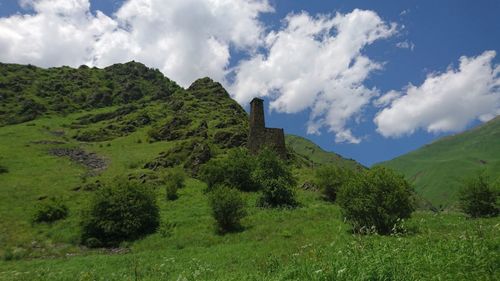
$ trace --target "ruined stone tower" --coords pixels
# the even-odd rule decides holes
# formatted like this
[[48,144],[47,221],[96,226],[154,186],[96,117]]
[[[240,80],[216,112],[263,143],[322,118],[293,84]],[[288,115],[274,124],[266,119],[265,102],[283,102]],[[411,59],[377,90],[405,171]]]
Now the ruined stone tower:
[[286,159],[287,155],[285,145],[284,131],[280,128],[265,128],[265,121],[263,104],[263,100],[255,97],[250,104],[250,128],[248,144],[248,148],[252,154],[258,153],[262,148],[267,147],[275,151],[282,159]]

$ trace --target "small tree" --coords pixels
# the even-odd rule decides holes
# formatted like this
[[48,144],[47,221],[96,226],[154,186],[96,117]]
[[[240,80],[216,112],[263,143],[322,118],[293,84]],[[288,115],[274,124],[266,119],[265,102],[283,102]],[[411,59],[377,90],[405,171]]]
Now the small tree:
[[259,188],[252,176],[252,172],[254,171],[255,167],[255,159],[249,154],[247,149],[238,148],[228,151],[228,156],[226,160],[226,168],[225,170],[229,185],[235,186],[239,189],[243,191],[255,191]]
[[487,177],[482,173],[477,176],[466,181],[464,186],[459,193],[459,203],[462,210],[472,218],[485,217],[492,217],[497,216],[499,212],[498,199],[499,194],[498,190],[495,190],[489,182]]
[[173,168],[175,169],[170,169],[166,171],[162,174],[162,181],[165,185],[166,191],[166,196],[167,200],[174,200],[178,198],[178,196],[177,191],[184,186],[185,176],[183,170],[178,168]]
[[226,182],[225,173],[226,166],[224,161],[221,159],[213,158],[202,166],[200,172],[201,178],[207,185],[208,191],[212,190],[218,185],[222,184]]
[[337,192],[343,185],[347,184],[350,179],[354,176],[354,172],[350,169],[333,165],[327,165],[319,167],[316,171],[316,183],[326,199],[332,202],[336,201]]
[[351,224],[355,232],[362,232],[365,230],[373,229],[380,234],[387,234],[398,229],[398,225],[401,220],[409,217],[414,210],[414,206],[411,186],[401,175],[397,175],[393,171],[383,167],[375,167],[355,177],[340,189],[337,199],[338,203],[342,209],[342,214]]
[[256,167],[253,173],[254,180],[259,184],[262,193],[257,204],[263,207],[294,207],[298,205],[296,199],[294,189],[296,181],[287,165],[271,150],[266,148],[266,149],[261,150],[256,159]]
[[217,233],[225,233],[241,229],[241,225],[240,222],[242,218],[246,216],[245,203],[241,196],[240,192],[236,189],[225,186],[216,186],[211,192],[209,196],[209,202],[212,210],[212,214],[216,222]]
[[36,205],[34,214],[32,218],[32,222],[36,223],[47,222],[53,222],[57,220],[64,219],[68,214],[68,207],[63,203],[61,199],[51,198],[49,200],[45,200],[41,202]]
[[126,179],[118,179],[113,184],[109,184],[98,190],[95,194],[90,203],[89,209],[84,213],[83,222],[82,241],[89,246],[94,247],[100,246],[113,247],[126,240],[132,240],[153,232],[157,229],[160,220],[159,209],[156,203],[156,197],[152,189],[135,181],[130,181]]
[[204,166],[201,171],[202,178],[207,184],[209,190],[219,185],[226,185],[235,187],[240,190],[245,191],[253,191],[257,190],[259,186],[253,179],[252,174],[255,166],[254,163],[255,161],[253,157],[249,155],[246,149],[237,148],[229,151],[226,157],[216,159],[212,159],[207,163]]
[[267,180],[262,183],[262,193],[257,204],[262,207],[295,207],[298,205],[293,187],[283,178],[279,178],[275,179],[271,179]]
[[265,182],[271,179],[280,179],[285,182],[288,186],[292,186],[292,187],[296,185],[296,180],[293,176],[289,168],[278,156],[278,155],[271,150],[266,148],[262,150],[257,156],[256,161],[256,165],[255,169],[253,173],[254,180],[262,186]]

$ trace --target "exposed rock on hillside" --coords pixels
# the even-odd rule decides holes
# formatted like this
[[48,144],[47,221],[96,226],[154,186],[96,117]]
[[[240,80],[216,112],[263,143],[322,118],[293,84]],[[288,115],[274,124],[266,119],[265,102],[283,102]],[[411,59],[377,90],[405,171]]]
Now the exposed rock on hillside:
[[86,152],[85,150],[78,148],[54,148],[49,150],[49,153],[55,156],[62,157],[69,157],[71,161],[75,162],[84,166],[88,169],[91,175],[95,175],[101,172],[106,169],[107,165],[105,159],[95,153],[90,152]]

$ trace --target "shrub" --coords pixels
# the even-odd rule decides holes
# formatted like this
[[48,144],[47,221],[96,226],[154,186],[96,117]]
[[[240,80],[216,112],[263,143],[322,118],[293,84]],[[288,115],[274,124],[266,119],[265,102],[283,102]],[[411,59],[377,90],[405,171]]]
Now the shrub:
[[67,206],[63,203],[61,199],[52,198],[42,201],[36,205],[34,214],[32,218],[32,222],[36,223],[47,222],[52,222],[57,220],[64,219],[68,214],[68,210]]
[[280,179],[284,181],[287,185],[292,186],[296,186],[296,181],[287,165],[278,157],[276,153],[269,149],[264,149],[257,155],[256,162],[256,166],[253,175],[254,180],[262,186],[264,183],[270,179]]
[[316,170],[316,184],[319,188],[327,200],[334,202],[336,198],[338,190],[344,185],[354,176],[354,172],[349,169],[337,166],[331,165],[328,165],[320,167]]
[[129,181],[125,179],[118,179],[115,183],[106,185],[97,191],[91,201],[89,208],[84,214],[82,225],[83,226],[82,241],[90,247],[101,246],[111,247],[116,246],[123,241],[136,239],[144,235],[154,232],[157,228],[159,224],[159,209],[156,203],[156,199],[155,195],[150,187],[142,185],[135,181]]
[[403,177],[384,167],[375,167],[354,178],[341,188],[338,194],[337,200],[342,210],[342,215],[352,224],[354,232],[364,232],[371,229],[380,234],[387,234],[398,229],[398,224],[404,219],[409,217],[414,209],[412,193],[412,189],[409,183]]
[[204,166],[201,171],[202,178],[207,184],[209,190],[218,185],[224,185],[233,186],[243,191],[253,191],[257,190],[259,186],[254,180],[252,176],[255,166],[255,161],[253,157],[249,155],[248,150],[239,148],[237,149],[230,150],[225,158],[212,159],[206,164]]
[[253,179],[252,174],[255,168],[255,159],[249,155],[248,150],[239,148],[229,151],[226,164],[227,162],[226,176],[229,185],[237,186],[239,190],[246,191],[256,191],[258,188],[258,186]]
[[262,183],[262,193],[257,204],[262,207],[294,207],[298,205],[295,197],[295,193],[292,186],[288,185],[290,184],[283,178],[282,177],[275,179],[268,179]]
[[212,214],[216,222],[216,228],[218,233],[224,233],[234,231],[241,229],[240,220],[246,216],[245,203],[238,190],[222,185],[214,188],[209,195],[209,202],[212,210]]
[[0,166],[0,174],[7,173],[8,173],[8,169],[5,167],[1,165]]
[[209,191],[213,189],[218,185],[222,184],[226,182],[226,178],[225,171],[226,167],[225,163],[222,159],[214,158],[210,160],[204,165],[203,165],[200,172],[201,178],[207,185]]
[[499,192],[493,188],[484,174],[481,174],[466,181],[464,186],[459,193],[459,203],[462,210],[472,218],[497,216],[499,212],[498,199]]
[[258,202],[258,205],[265,207],[293,207],[297,205],[294,189],[296,181],[287,165],[271,150],[267,149],[263,149],[258,155],[256,161],[256,167],[253,176],[254,180],[258,183],[262,192]]
[[184,186],[185,176],[184,172],[179,168],[175,168],[167,171],[162,174],[162,181],[165,185],[166,189],[166,194],[167,200],[174,200],[178,198],[177,191]]

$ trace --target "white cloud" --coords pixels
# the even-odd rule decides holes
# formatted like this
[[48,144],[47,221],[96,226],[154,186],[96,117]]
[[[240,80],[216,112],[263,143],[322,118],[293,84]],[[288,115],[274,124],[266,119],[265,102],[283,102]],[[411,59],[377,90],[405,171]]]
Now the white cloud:
[[[389,37],[396,33],[395,24],[386,24],[375,12],[357,9],[347,14],[310,16],[306,13],[288,15],[283,21],[283,26],[274,31],[268,31],[258,16],[274,10],[266,0],[128,0],[112,15],[106,15],[100,12],[91,12],[89,0],[19,0],[29,13],[0,18],[0,61],[14,63],[33,64],[45,67],[67,65],[76,67],[82,64],[101,67],[115,63],[136,60],[158,69],[183,86],[187,86],[198,77],[209,76],[224,83],[240,103],[245,104],[254,96],[267,96],[271,101],[271,108],[281,112],[294,113],[309,109],[308,133],[318,134],[324,129],[334,133],[337,142],[359,143],[361,139],[353,134],[349,127],[350,122],[358,122],[365,107],[379,94],[377,89],[366,87],[364,83],[374,71],[382,69],[383,63],[373,61],[363,53],[364,48],[377,40]],[[228,69],[233,49],[249,54],[249,59],[241,61],[232,69]],[[234,76],[234,83],[225,79]]]
[[374,120],[378,127],[378,132],[387,137],[396,137],[412,133],[421,128],[431,132],[451,132],[464,130],[468,124],[474,120],[488,121],[500,113],[500,65],[493,65],[492,61],[496,54],[495,51],[487,51],[476,57],[461,57],[458,69],[449,68],[445,73],[430,74],[420,86],[409,85],[402,96],[393,100],[391,105],[378,113]]
[[235,70],[235,81],[231,88],[235,98],[241,103],[246,103],[254,96],[268,96],[271,100],[271,107],[279,112],[294,113],[308,109],[312,110],[308,124],[308,133],[319,133],[321,128],[325,127],[331,132],[335,133],[337,142],[359,143],[361,139],[355,136],[347,126],[348,122],[358,115],[374,96],[379,95],[376,88],[366,88],[363,84],[372,72],[382,68],[382,64],[373,61],[362,53],[363,49],[377,40],[391,36],[396,32],[395,24],[389,25],[383,22],[375,12],[356,9],[350,13],[312,17],[306,13],[288,15],[281,30],[272,32],[266,36],[265,46],[268,53],[261,53],[241,62]]
[[401,92],[393,90],[391,90],[374,101],[373,104],[377,107],[385,107],[390,104],[392,103],[392,101],[400,97],[401,96]]
[[223,80],[230,57],[230,46],[251,51],[260,45],[265,29],[257,17],[262,13],[272,11],[272,7],[264,0],[130,0],[124,3],[114,16],[110,17],[100,12],[94,14],[89,11],[90,5],[88,0],[21,0],[23,7],[32,8],[35,13],[0,18],[0,60],[4,62],[29,63],[46,67],[64,65],[77,66],[81,64],[104,66],[114,63],[132,60],[140,61],[151,67],[158,68],[167,76],[186,86],[195,79],[204,76],[210,76],[218,80]]
[[412,51],[414,50],[415,46],[415,44],[414,43],[407,40],[405,41],[404,41],[396,43],[396,47],[403,49],[408,49]]
[[410,13],[410,9],[404,9],[406,10],[402,10],[399,15],[402,16],[404,16]]

